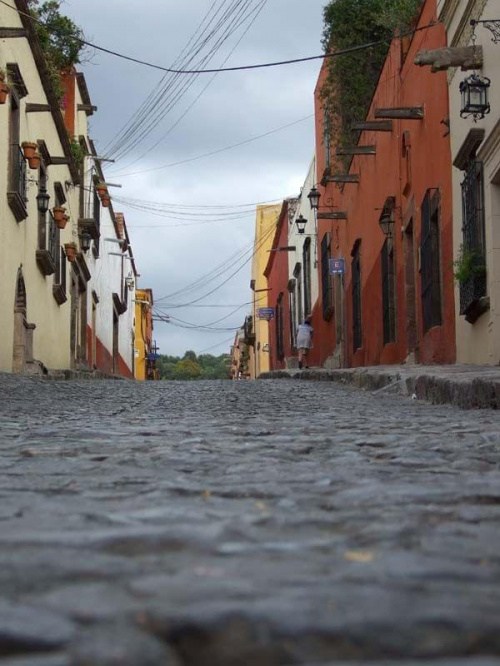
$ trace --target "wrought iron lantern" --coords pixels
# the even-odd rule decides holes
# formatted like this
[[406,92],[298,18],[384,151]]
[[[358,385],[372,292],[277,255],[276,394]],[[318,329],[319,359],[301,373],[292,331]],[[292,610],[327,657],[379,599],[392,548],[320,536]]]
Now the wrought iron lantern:
[[37,202],[37,206],[39,213],[43,215],[47,213],[49,208],[50,195],[48,193],[45,187],[41,187],[36,198]]
[[91,236],[87,231],[83,231],[80,235],[80,245],[83,252],[85,253],[90,249],[91,241]]
[[488,97],[491,80],[486,77],[482,77],[474,73],[460,83],[460,92],[462,96],[462,101],[460,114],[463,118],[473,115],[474,121],[484,118],[490,111],[490,106]]
[[304,234],[305,232],[305,228],[307,224],[307,219],[303,217],[302,213],[296,220],[296,224],[298,229],[298,233],[300,234]]
[[318,209],[319,205],[319,201],[321,196],[319,191],[318,191],[316,187],[313,187],[310,191],[308,195],[309,202],[310,202],[311,209],[316,210]]
[[381,214],[379,218],[379,225],[382,231],[387,238],[391,237],[394,224],[393,213],[395,206],[395,198],[391,196],[387,198],[382,209]]

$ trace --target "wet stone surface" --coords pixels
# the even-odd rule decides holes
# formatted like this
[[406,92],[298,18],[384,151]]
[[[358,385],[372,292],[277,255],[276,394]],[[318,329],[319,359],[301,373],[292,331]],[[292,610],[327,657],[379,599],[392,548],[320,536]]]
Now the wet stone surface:
[[433,666],[500,666],[500,415],[495,412],[463,412],[451,407],[427,405],[392,395],[373,395],[327,382],[278,381],[135,384],[131,382],[49,382],[0,375],[0,666],[215,666],[336,665],[415,666],[423,660]]

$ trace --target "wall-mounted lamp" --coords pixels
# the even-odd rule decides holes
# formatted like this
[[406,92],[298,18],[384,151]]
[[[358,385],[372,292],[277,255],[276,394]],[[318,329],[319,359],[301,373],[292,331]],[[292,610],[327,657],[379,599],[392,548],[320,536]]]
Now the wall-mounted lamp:
[[299,234],[304,234],[307,223],[307,219],[303,217],[302,213],[296,220],[297,229]]
[[486,77],[482,77],[474,73],[461,82],[459,88],[462,98],[460,116],[464,118],[472,115],[474,120],[481,119],[490,112],[490,105],[488,100],[489,88],[491,84],[491,80]]
[[83,252],[86,253],[90,249],[91,241],[92,239],[90,234],[86,231],[82,231],[80,235],[80,246]]
[[393,213],[395,206],[396,201],[394,197],[388,197],[385,202],[383,207],[382,212],[379,218],[379,225],[382,231],[386,237],[390,237],[392,235],[392,231],[394,224]]
[[47,213],[49,208],[50,195],[48,193],[45,187],[41,187],[36,198],[37,202],[37,206],[39,213],[43,215]]
[[310,203],[311,209],[316,210],[319,208],[319,203],[321,195],[319,191],[318,191],[316,187],[313,187],[310,191],[308,195],[308,198]]

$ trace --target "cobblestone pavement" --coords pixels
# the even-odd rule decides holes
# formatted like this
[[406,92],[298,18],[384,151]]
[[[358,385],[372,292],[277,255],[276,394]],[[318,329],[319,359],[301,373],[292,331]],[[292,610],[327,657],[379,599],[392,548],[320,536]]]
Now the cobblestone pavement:
[[131,382],[49,382],[0,376],[0,666],[223,666],[328,665],[417,666],[423,660],[433,666],[500,666],[500,515],[500,415],[495,411],[465,412],[448,406],[432,406],[383,393],[376,396],[333,383],[292,381],[135,384]]

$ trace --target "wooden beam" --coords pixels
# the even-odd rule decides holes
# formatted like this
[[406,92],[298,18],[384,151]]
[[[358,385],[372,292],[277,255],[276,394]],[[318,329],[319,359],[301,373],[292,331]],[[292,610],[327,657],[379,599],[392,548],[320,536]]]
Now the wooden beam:
[[51,106],[48,104],[35,103],[31,103],[27,102],[25,108],[27,113],[50,112],[51,112]]
[[359,174],[335,174],[327,177],[325,182],[344,183],[359,183]]
[[67,157],[51,157],[51,164],[54,165],[69,165],[71,160]]
[[98,108],[98,107],[94,105],[90,104],[78,104],[77,106],[77,110],[80,111],[84,111],[91,114],[99,109]]
[[339,149],[335,152],[337,156],[348,155],[376,155],[376,145],[367,145],[365,146],[356,146],[347,148]]
[[424,119],[424,110],[422,106],[416,106],[412,107],[379,108],[374,111],[375,118],[380,119],[396,119],[419,120]]
[[339,211],[337,212],[319,212],[317,216],[318,219],[333,220],[346,220],[347,218],[347,212],[345,211]]
[[391,121],[365,121],[352,124],[351,127],[352,130],[363,131],[374,131],[391,132],[393,128]]
[[18,38],[27,37],[27,32],[24,28],[12,27],[0,27],[0,38]]

